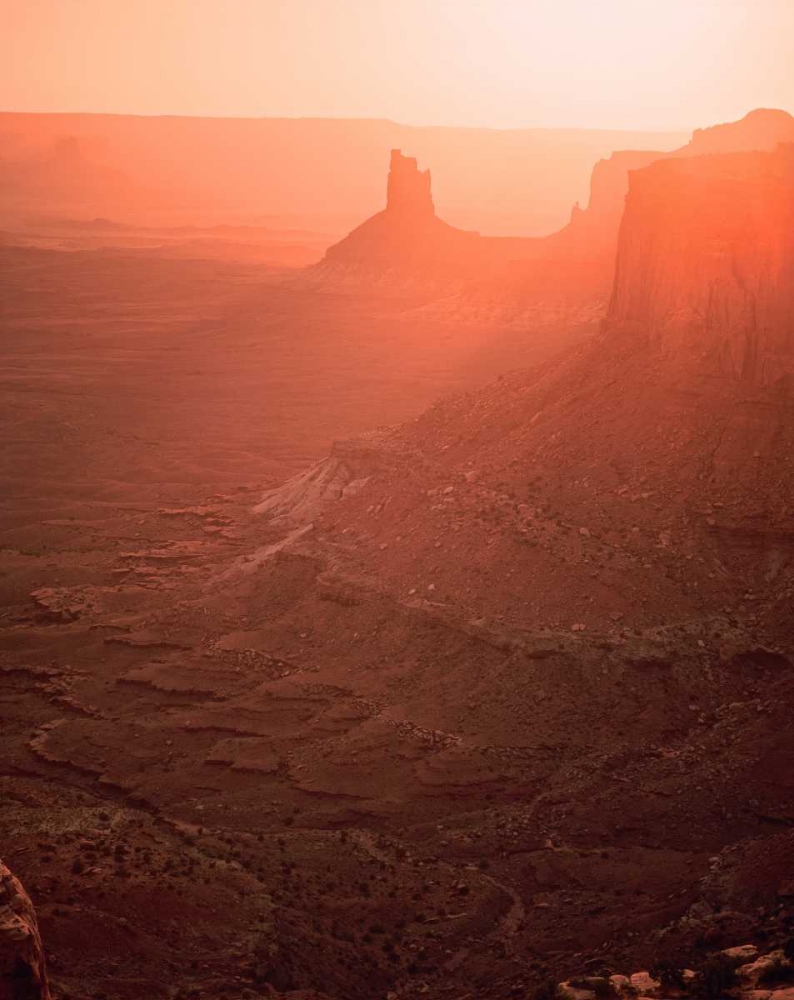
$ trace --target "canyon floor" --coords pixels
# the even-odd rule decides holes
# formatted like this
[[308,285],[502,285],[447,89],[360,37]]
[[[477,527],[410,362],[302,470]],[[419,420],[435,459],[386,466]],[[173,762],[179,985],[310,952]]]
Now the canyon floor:
[[[462,408],[495,435],[477,444],[499,461],[502,428],[524,427],[535,376],[512,376],[412,421],[437,398],[575,349],[588,326],[541,314],[529,341],[526,324],[468,315],[455,293],[326,289],[251,261],[186,259],[124,249],[74,252],[5,247],[0,253],[3,427],[0,618],[0,839],[4,859],[25,884],[36,906],[57,995],[63,998],[252,997],[279,991],[336,997],[522,997],[549,976],[632,971],[660,957],[696,965],[699,953],[749,940],[779,943],[792,924],[791,658],[774,595],[791,582],[788,566],[772,566],[772,588],[742,581],[742,553],[726,568],[659,544],[645,529],[612,539],[609,524],[568,524],[563,510],[530,509],[514,481],[493,497],[461,457]],[[407,420],[404,441],[427,438],[415,453],[358,444],[341,463],[386,462],[372,493],[350,498],[343,521],[320,513],[309,522],[253,514],[261,495],[326,455],[334,440]],[[471,596],[484,552],[513,567],[518,548],[549,571],[528,583],[528,617],[473,614]],[[661,580],[657,608],[648,585],[628,610],[602,599],[615,583],[583,585],[574,608],[552,609],[542,592],[597,575],[604,547],[613,551],[617,578]],[[642,526],[662,518],[649,489],[615,480],[602,517],[628,503]],[[674,603],[684,579],[721,598],[694,620]],[[337,490],[333,463],[275,495],[310,499],[315,482]],[[520,593],[504,575],[492,604],[515,607]],[[697,530],[721,519],[719,503],[698,515]],[[410,530],[418,564],[400,561]],[[418,489],[428,516],[413,526]],[[458,531],[478,549],[455,551]]]
[[[392,980],[411,912],[426,909],[423,938],[435,950],[463,920],[437,916],[447,902],[483,928],[493,919],[516,927],[523,907],[519,897],[483,872],[465,890],[456,864],[430,865],[421,885],[414,885],[417,862],[386,835],[395,821],[395,805],[384,804],[384,826],[355,823],[357,795],[341,789],[319,794],[288,776],[283,754],[305,755],[325,734],[343,734],[367,721],[373,709],[343,687],[322,684],[288,695],[278,716],[279,746],[244,760],[263,723],[240,728],[234,719],[190,722],[192,711],[217,706],[309,667],[307,655],[265,635],[266,621],[204,599],[221,569],[246,558],[258,529],[250,511],[262,492],[325,454],[335,439],[414,417],[439,396],[550,356],[564,335],[573,343],[594,325],[595,309],[566,335],[553,309],[538,324],[548,335],[528,343],[522,324],[467,315],[455,292],[322,290],[287,270],[232,255],[196,256],[188,249],[100,246],[93,233],[66,252],[42,245],[0,247],[2,462],[0,467],[2,778],[0,833],[3,856],[32,887],[60,996],[169,996],[178,988],[229,996],[266,981],[282,988],[323,983],[354,996]],[[145,773],[154,781],[146,790],[131,787]],[[60,738],[60,750],[46,745],[48,732]]]

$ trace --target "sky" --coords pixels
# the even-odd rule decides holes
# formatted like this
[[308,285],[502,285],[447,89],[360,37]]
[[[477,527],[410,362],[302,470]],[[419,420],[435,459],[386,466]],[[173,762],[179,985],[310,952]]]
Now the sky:
[[0,110],[239,116],[374,117],[421,125],[683,129],[735,119],[755,107],[781,107],[794,112],[794,0],[0,0]]

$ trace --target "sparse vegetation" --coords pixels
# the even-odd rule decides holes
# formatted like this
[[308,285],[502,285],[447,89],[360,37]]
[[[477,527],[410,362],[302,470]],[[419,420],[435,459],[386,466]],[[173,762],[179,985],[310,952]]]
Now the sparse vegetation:
[[709,957],[698,972],[692,986],[693,994],[706,1000],[717,1000],[738,984],[737,961],[723,954],[716,954]]
[[534,988],[530,994],[530,1000],[563,1000],[567,995],[560,987],[558,982],[555,979],[549,978]]
[[779,983],[784,983],[790,981],[794,976],[794,966],[786,957],[775,956],[767,966],[762,971],[758,979],[758,986],[772,986]]
[[660,960],[651,967],[650,972],[651,977],[659,982],[663,991],[668,992],[683,991],[686,987],[686,982],[683,973],[683,969],[676,964],[668,960]]

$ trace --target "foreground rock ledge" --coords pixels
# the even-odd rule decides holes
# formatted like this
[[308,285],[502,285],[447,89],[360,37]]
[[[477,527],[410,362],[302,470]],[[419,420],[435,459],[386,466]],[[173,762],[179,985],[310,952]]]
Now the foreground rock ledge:
[[33,906],[30,899],[18,879],[14,877],[5,865],[0,860],[0,1000],[49,1000],[50,994],[48,987],[44,953]]

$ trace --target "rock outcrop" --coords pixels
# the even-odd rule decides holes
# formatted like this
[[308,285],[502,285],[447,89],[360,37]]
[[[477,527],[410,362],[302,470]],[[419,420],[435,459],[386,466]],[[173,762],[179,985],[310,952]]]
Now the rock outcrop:
[[709,373],[755,385],[784,384],[794,376],[794,148],[791,144],[771,153],[745,153],[661,161],[633,173],[621,230],[613,294],[607,320],[608,333],[619,334],[636,348],[649,348],[684,368],[696,366]]
[[418,217],[435,215],[431,189],[431,178],[429,170],[420,171],[416,159],[403,156],[401,150],[391,150],[390,167],[387,183],[387,211]]
[[0,1000],[49,1000],[45,958],[33,905],[18,879],[14,877],[4,864],[0,861]]
[[677,156],[687,155],[694,156],[743,151],[772,151],[781,143],[794,142],[794,117],[787,112],[779,109],[756,109],[738,121],[695,130],[689,144],[672,155]]
[[[364,222],[338,243],[328,249],[322,262],[306,272],[310,279],[324,282],[383,283],[401,286],[442,288],[446,294],[452,286],[464,296],[466,309],[501,309],[505,303],[547,302],[605,302],[612,265],[594,272],[590,248],[582,255],[572,252],[565,241],[553,238],[492,237],[454,227],[435,215],[429,170],[419,171],[416,159],[403,156],[400,150],[392,150],[387,186],[387,207]],[[610,231],[617,229],[617,220],[613,222]]]
[[[496,933],[507,955],[576,953],[566,990],[576,1000],[592,1000],[617,988],[625,997],[680,997],[701,973],[690,997],[706,994],[702,946],[739,945],[756,929],[768,946],[790,934],[791,857],[792,665],[794,406],[781,387],[791,321],[787,288],[794,260],[789,203],[794,187],[784,149],[660,162],[633,174],[614,295],[602,337],[539,368],[511,373],[478,391],[442,400],[415,421],[384,431],[358,491],[343,494],[336,464],[325,464],[261,512],[277,520],[301,507],[309,485],[313,536],[254,578],[247,614],[260,614],[311,668],[312,690],[359,684],[356,697],[379,708],[363,732],[345,734],[344,752],[305,788],[370,795],[355,768],[364,759],[404,823],[419,787],[423,813],[449,789],[466,813],[466,827],[445,815],[437,852],[475,850],[507,888]],[[510,801],[490,848],[487,818],[470,819],[485,799]],[[763,973],[768,992],[743,994],[755,1000],[791,1000],[759,965],[740,974],[755,986]],[[433,748],[432,759],[391,744],[383,723]],[[517,981],[511,964],[509,986],[489,972],[484,996],[507,997]],[[468,968],[463,994],[477,979],[465,955],[459,967],[442,966],[443,985]],[[673,955],[684,967],[658,970],[643,963]],[[593,970],[649,970],[607,982]],[[754,962],[745,948],[734,956],[738,967]],[[398,769],[417,764],[405,785]]]
[[371,446],[366,436],[350,441],[335,442],[328,457],[280,486],[267,491],[254,509],[255,513],[264,515],[275,522],[288,521],[300,524],[309,524],[327,503],[352,495],[364,486],[368,478],[377,467],[378,450]]
[[646,167],[659,160],[687,158],[710,154],[750,151],[772,151],[781,143],[794,142],[794,117],[784,111],[759,109],[750,113],[740,120],[694,131],[691,141],[679,149],[668,152],[643,150],[637,151],[618,151],[596,163],[591,176],[590,197],[587,207],[583,209],[575,208],[570,225],[559,234],[575,244],[588,243],[595,248],[601,246],[605,249],[613,250],[629,187],[630,172]]
[[[419,593],[432,583],[434,596],[467,594],[471,618],[513,616],[529,629],[560,621],[578,607],[572,627],[612,629],[609,617],[618,606],[626,621],[654,624],[743,604],[744,594],[765,594],[771,608],[787,600],[794,580],[790,509],[794,503],[794,472],[788,457],[794,444],[794,148],[783,145],[774,151],[673,158],[633,172],[609,310],[596,340],[538,370],[514,373],[472,395],[443,401],[417,421],[385,436],[389,452],[359,493],[325,509],[333,531],[358,535],[353,572],[387,580],[396,593]],[[466,557],[439,562],[438,548],[448,543]],[[389,517],[372,530],[373,513],[389,504]],[[525,579],[540,581],[527,601]],[[588,567],[582,572],[562,568],[570,564]]]
[[620,151],[594,165],[588,206],[574,206],[568,226],[546,237],[492,237],[458,229],[439,219],[434,211],[429,170],[420,171],[415,159],[403,156],[399,150],[392,150],[387,192],[387,207],[328,250],[323,261],[312,270],[313,276],[357,281],[388,280],[458,283],[472,303],[569,301],[584,296],[588,302],[606,303],[612,283],[618,236],[631,174],[660,160],[682,160],[705,154],[752,150],[772,151],[781,143],[794,140],[794,118],[786,112],[761,110],[752,112],[739,121],[696,131],[688,144],[672,152],[648,151]]
[[[387,185],[387,204],[385,209],[373,216],[328,250],[324,259],[314,271],[323,278],[343,275],[357,280],[364,276],[370,281],[374,276],[434,282],[439,279],[470,278],[495,261],[485,246],[486,241],[478,234],[457,229],[437,217],[433,204],[429,171],[419,171],[416,159],[403,156],[400,150],[392,150]],[[516,243],[531,242],[506,238],[493,241],[501,246],[500,262],[511,259],[505,249]]]

